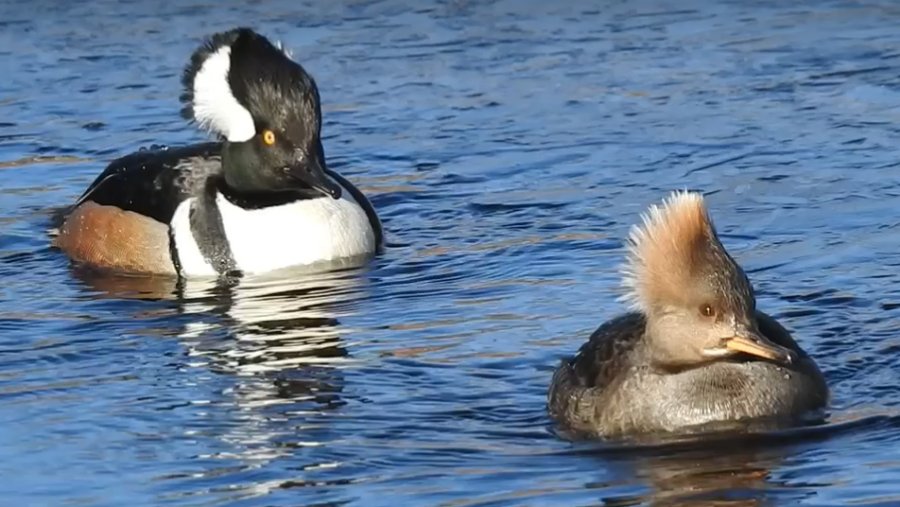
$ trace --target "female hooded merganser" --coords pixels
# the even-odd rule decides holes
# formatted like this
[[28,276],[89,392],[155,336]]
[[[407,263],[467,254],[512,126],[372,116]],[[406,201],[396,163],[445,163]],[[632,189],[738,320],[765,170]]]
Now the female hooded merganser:
[[320,136],[321,114],[318,90],[313,78],[282,49],[248,28],[240,28],[213,35],[194,53],[184,73],[183,116],[217,135],[223,141],[168,149],[143,150],[113,161],[69,210],[54,243],[76,261],[93,267],[125,272],[193,276],[264,272],[289,267],[371,255],[381,247],[382,233],[379,218],[363,194],[348,181],[327,168]]
[[619,316],[598,328],[574,358],[564,361],[556,371],[549,390],[548,407],[552,417],[571,430],[603,437],[619,437],[651,433],[691,432],[737,424],[766,421],[786,425],[824,408],[828,397],[828,388],[814,361],[794,342],[788,331],[773,318],[757,310],[753,289],[746,275],[722,245],[708,215],[701,194],[677,192],[643,216],[643,224],[632,229],[623,281],[634,312]]

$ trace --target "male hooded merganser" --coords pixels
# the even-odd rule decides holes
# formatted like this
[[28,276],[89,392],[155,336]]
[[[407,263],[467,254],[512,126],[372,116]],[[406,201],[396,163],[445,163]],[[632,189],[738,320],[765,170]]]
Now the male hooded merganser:
[[721,244],[699,193],[677,192],[643,216],[643,225],[632,228],[624,274],[625,296],[635,311],[610,320],[598,328],[574,358],[564,361],[556,371],[549,390],[548,407],[552,417],[571,430],[603,437],[620,437],[640,434],[702,431],[718,425],[767,421],[787,425],[824,408],[828,397],[828,388],[814,361],[795,343],[788,331],[773,318],[757,310],[753,288],[746,275]]
[[212,276],[230,273],[258,273],[289,267],[371,255],[381,247],[382,233],[379,218],[363,194],[345,179],[327,168],[320,136],[321,118],[319,95],[314,79],[281,48],[248,28],[239,28],[211,36],[193,55],[184,73],[183,116],[220,137],[221,141],[175,148],[143,150],[113,161],[69,210],[54,243],[77,262],[98,268],[133,273]]

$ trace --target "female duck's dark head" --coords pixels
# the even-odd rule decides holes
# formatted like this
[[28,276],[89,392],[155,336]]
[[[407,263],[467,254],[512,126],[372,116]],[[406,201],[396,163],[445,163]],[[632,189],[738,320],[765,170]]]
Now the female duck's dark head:
[[224,138],[222,157],[224,177],[228,186],[237,192],[258,193],[293,191],[313,191],[338,199],[341,195],[341,188],[327,176],[325,158],[320,138],[321,114],[318,90],[312,77],[283,50],[264,37],[246,27],[212,35],[193,55],[183,77],[185,92],[181,98],[185,106],[182,112],[185,117]]
[[757,328],[754,291],[744,272],[727,252],[718,237],[707,212],[702,196],[697,193],[675,192],[660,206],[653,206],[643,218],[643,224],[633,228],[630,236],[628,262],[625,269],[624,285],[628,288],[627,298],[635,309],[645,315],[647,324],[645,337],[652,361],[658,366],[680,368],[732,357],[742,354],[789,364],[794,359],[791,351],[767,339]]

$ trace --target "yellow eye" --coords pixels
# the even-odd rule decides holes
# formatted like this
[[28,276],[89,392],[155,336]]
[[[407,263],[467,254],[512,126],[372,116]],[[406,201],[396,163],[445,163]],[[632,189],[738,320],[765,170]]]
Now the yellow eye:
[[262,134],[262,139],[265,144],[269,146],[274,145],[276,140],[275,133],[271,130],[265,130]]

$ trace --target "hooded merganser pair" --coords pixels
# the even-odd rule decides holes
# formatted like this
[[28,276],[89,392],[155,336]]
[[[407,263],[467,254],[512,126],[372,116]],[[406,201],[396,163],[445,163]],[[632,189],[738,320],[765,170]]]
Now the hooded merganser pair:
[[327,168],[320,136],[321,113],[318,89],[312,77],[281,48],[250,29],[240,28],[214,35],[194,53],[184,73],[183,116],[217,135],[221,141],[170,149],[143,150],[112,162],[70,209],[53,243],[79,263],[108,270],[134,273],[194,276],[268,272],[277,269],[373,255],[380,247],[383,239],[379,219],[365,196],[344,178]]
[[[362,193],[340,175],[328,170],[320,137],[321,115],[318,91],[313,78],[281,49],[248,28],[216,34],[194,53],[184,75],[184,115],[224,140],[178,148],[140,151],[112,162],[70,209],[54,243],[76,261],[94,267],[123,272],[187,276],[252,273],[371,255],[382,246],[382,230],[375,211]],[[752,285],[719,241],[700,194],[678,192],[644,217],[644,225],[633,229],[625,279],[634,311],[603,324],[573,359],[564,362],[555,373],[549,393],[550,415],[572,429],[603,436],[679,431],[715,423],[765,419],[791,422],[825,406],[829,393],[817,366],[774,319],[756,309]]]
[[767,421],[777,425],[794,423],[824,408],[829,391],[817,366],[775,319],[758,310],[750,281],[719,240],[700,193],[677,192],[643,216],[643,225],[632,228],[624,277],[626,296],[634,311],[610,320],[598,328],[574,358],[564,361],[556,371],[549,390],[548,405],[551,416],[567,428],[582,433],[611,438],[642,434],[699,431],[731,424]]

